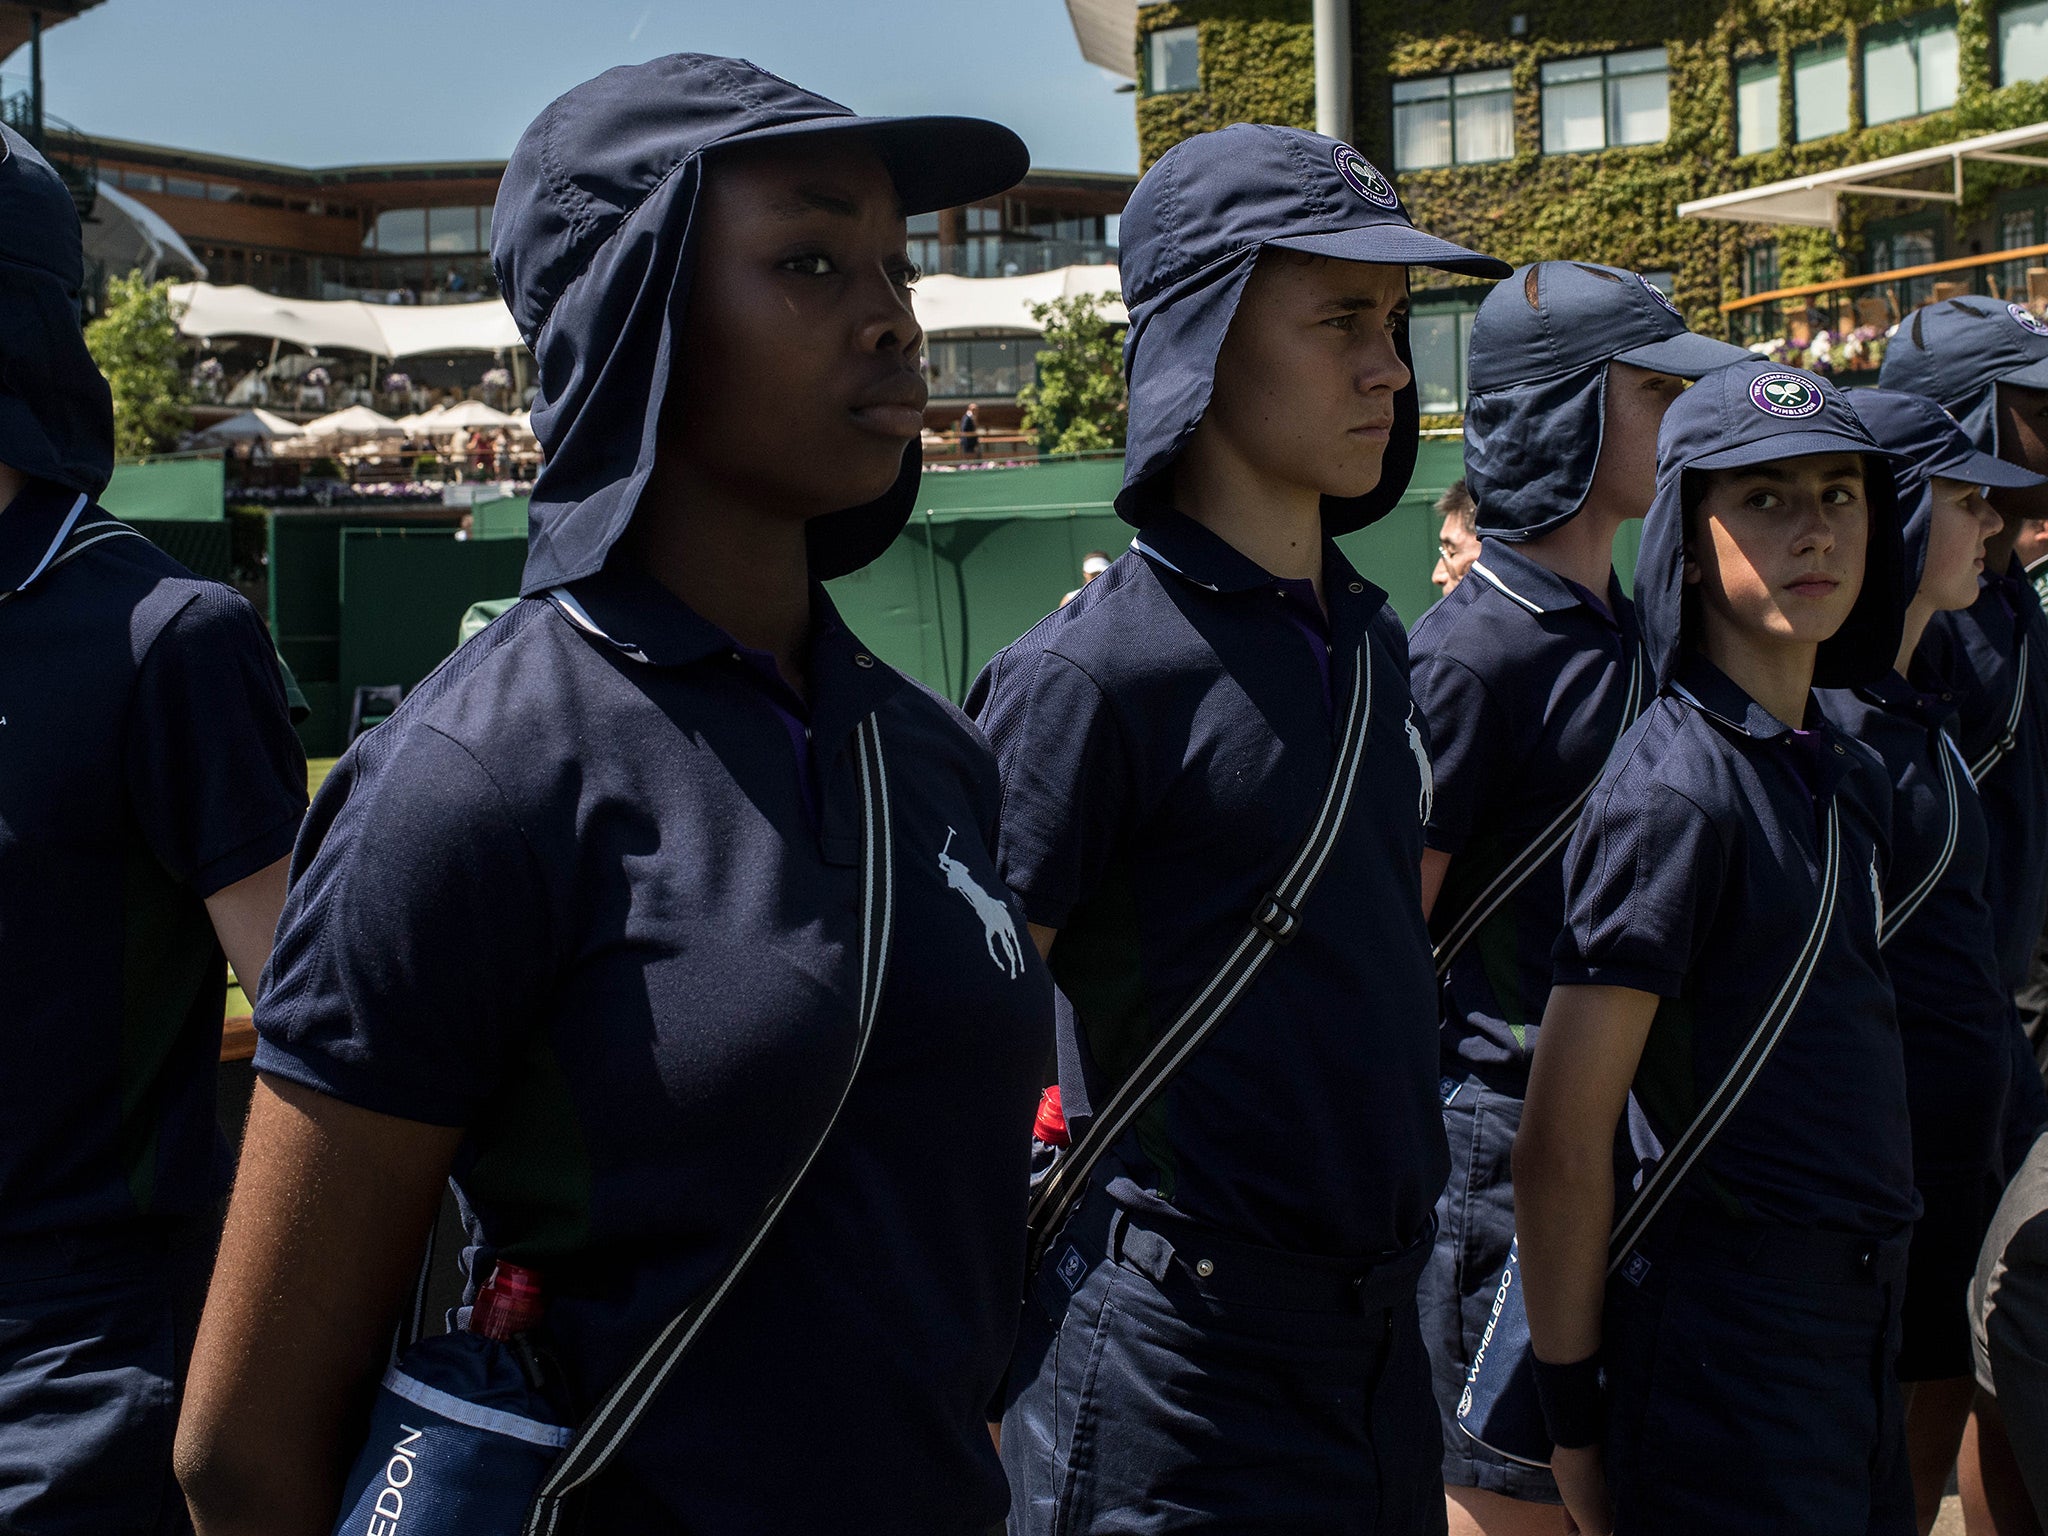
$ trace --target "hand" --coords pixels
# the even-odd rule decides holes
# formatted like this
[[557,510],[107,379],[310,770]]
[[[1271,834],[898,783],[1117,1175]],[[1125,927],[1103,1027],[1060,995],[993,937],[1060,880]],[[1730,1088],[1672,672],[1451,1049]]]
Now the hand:
[[1600,1446],[1596,1445],[1574,1449],[1557,1448],[1553,1451],[1551,1470],[1565,1505],[1572,1531],[1583,1536],[1612,1536],[1613,1523]]

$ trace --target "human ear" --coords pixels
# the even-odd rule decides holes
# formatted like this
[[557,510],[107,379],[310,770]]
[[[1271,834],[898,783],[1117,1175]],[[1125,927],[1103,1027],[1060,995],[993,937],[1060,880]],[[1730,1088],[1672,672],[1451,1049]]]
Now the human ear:
[[1699,584],[1702,578],[1702,571],[1696,559],[1689,551],[1683,556],[1682,571],[1683,584],[1689,586]]

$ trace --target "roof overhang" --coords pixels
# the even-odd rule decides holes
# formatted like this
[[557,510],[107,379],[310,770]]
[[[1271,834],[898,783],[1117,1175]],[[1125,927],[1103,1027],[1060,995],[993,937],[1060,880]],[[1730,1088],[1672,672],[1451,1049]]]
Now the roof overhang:
[[[1678,216],[1833,229],[1843,195],[1952,203],[1961,202],[1965,161],[2031,166],[2048,172],[2048,153],[2021,153],[2030,146],[2048,149],[2048,123],[2039,123],[1963,140],[1679,204]],[[1948,187],[1895,186],[1887,179],[1941,168],[1950,170]]]
[[24,0],[0,0],[0,62],[31,41],[35,15],[39,13],[44,31],[100,4],[103,0],[38,0],[32,4]]
[[1138,0],[1066,0],[1071,23],[1083,58],[1125,80],[1135,80]]

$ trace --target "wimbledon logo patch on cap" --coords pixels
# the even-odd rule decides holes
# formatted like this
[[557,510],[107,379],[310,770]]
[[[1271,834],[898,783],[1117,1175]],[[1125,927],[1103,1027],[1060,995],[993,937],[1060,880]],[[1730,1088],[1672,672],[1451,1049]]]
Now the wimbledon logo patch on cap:
[[2007,312],[2013,321],[2029,332],[2038,336],[2048,336],[2048,325],[2024,306],[2016,302],[2009,302],[2006,306]]
[[1398,199],[1389,181],[1357,151],[1347,145],[1339,144],[1333,151],[1333,164],[1338,173],[1351,188],[1368,201],[1384,209],[1393,210],[1398,208]]
[[1767,413],[1781,418],[1796,419],[1807,417],[1820,411],[1824,403],[1822,394],[1814,382],[1799,374],[1788,372],[1767,372],[1756,377],[1748,390],[1753,404]]
[[1641,274],[1636,274],[1638,281],[1645,290],[1656,302],[1673,315],[1683,318],[1675,303],[1664,293]]

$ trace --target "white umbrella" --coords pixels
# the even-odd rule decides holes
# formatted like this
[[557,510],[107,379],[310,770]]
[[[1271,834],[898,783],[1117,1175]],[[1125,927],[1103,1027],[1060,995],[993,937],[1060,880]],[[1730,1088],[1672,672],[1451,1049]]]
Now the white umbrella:
[[304,436],[316,438],[339,436],[373,436],[402,435],[403,429],[393,420],[367,407],[355,405],[319,418],[304,427]]
[[259,408],[242,412],[199,432],[193,441],[198,444],[213,445],[288,438],[301,435],[301,428],[286,419]]
[[511,414],[509,419],[512,430],[530,437],[534,436],[531,420],[531,409],[523,409]]
[[466,400],[444,411],[427,424],[430,431],[435,433],[452,432],[459,428],[472,430],[505,428],[513,424],[513,418],[479,401]]
[[396,419],[396,424],[409,434],[416,434],[429,427],[445,413],[448,408],[443,404],[438,404],[424,412],[411,414]]

